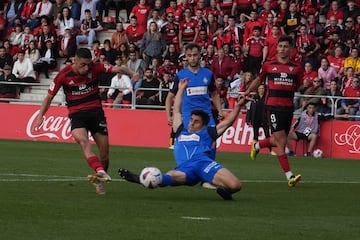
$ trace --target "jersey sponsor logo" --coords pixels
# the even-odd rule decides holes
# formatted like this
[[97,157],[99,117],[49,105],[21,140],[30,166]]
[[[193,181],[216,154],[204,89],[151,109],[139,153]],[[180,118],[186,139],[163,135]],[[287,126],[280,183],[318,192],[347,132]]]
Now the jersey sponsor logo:
[[274,85],[283,85],[290,86],[294,84],[294,79],[286,73],[282,72],[279,77],[274,77]]
[[203,81],[206,85],[209,81],[205,76],[203,79]]
[[200,140],[200,136],[196,134],[187,135],[183,135],[183,134],[179,136],[178,141],[181,142],[185,142],[194,141],[199,142]]
[[186,89],[187,95],[187,96],[191,96],[202,95],[209,93],[207,91],[207,86],[202,86],[198,87],[190,87]]
[[86,84],[81,84],[80,86],[79,84],[79,89],[80,91],[86,89]]

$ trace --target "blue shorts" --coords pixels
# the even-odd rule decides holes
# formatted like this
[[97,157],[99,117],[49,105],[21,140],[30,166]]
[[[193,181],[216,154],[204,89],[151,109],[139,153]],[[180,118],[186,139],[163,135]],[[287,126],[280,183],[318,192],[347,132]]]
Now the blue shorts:
[[224,168],[224,166],[209,158],[204,160],[190,161],[186,161],[182,163],[182,164],[175,168],[175,170],[183,172],[186,174],[186,185],[192,186],[202,181],[212,183],[215,175],[220,169]]

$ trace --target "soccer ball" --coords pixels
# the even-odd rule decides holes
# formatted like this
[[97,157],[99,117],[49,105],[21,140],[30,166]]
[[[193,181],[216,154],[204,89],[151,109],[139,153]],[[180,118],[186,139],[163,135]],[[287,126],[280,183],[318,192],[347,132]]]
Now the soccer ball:
[[323,155],[323,151],[320,149],[315,149],[313,152],[313,156],[316,158],[321,158]]
[[147,167],[143,169],[140,174],[140,183],[147,188],[153,189],[154,188],[158,187],[158,186],[162,181],[162,174],[160,170],[158,168],[154,167]]

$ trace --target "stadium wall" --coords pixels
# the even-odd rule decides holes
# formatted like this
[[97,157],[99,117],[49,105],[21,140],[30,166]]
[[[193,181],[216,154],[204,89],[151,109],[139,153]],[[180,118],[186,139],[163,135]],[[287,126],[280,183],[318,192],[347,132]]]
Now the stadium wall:
[[[171,128],[167,124],[165,112],[161,111],[147,110],[137,110],[115,109],[106,108],[105,111],[108,123],[110,144],[114,145],[129,146],[157,147],[164,148],[168,147]],[[1,139],[33,140],[48,141],[73,142],[70,131],[70,121],[67,116],[67,111],[66,107],[58,106],[52,106],[47,113],[43,123],[38,132],[32,132],[31,129],[39,111],[39,106],[35,105],[0,104],[0,113],[1,117],[0,134]],[[323,150],[325,157],[359,159],[360,155],[360,126],[359,122],[353,121],[346,121],[329,120],[321,122],[321,135],[315,148],[319,148]],[[245,115],[240,115],[237,121],[217,141],[218,151],[245,152],[249,152],[250,146],[252,139],[252,127],[245,124]],[[304,150],[300,141],[297,148],[297,155],[302,155]],[[262,131],[259,139],[265,137]]]

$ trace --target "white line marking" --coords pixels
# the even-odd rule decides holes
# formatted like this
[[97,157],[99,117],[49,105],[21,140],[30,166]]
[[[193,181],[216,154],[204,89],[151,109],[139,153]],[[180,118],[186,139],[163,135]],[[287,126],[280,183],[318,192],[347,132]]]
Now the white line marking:
[[206,221],[211,220],[211,218],[205,217],[197,217],[185,216],[180,217],[183,219],[193,220]]
[[[65,182],[70,181],[87,181],[86,177],[74,176],[47,175],[41,174],[36,174],[14,173],[0,173],[0,182]],[[302,179],[300,183],[319,184],[360,184],[360,181],[347,180],[341,181],[329,181],[323,180],[325,181],[317,180],[313,181],[311,180],[307,181]],[[248,183],[283,183],[287,181],[279,180],[260,180],[249,179],[245,180],[241,180],[241,182]],[[117,182],[125,182],[126,180],[119,178],[111,180]],[[7,177],[3,178],[2,176]],[[10,178],[15,177],[17,178]]]

